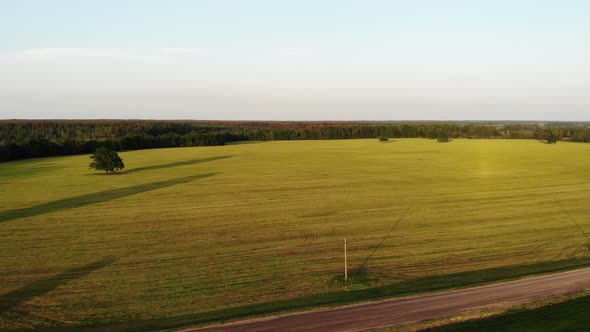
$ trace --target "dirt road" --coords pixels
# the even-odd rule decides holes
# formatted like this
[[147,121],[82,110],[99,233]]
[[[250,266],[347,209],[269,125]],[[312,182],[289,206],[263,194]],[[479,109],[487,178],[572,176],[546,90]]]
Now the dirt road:
[[346,306],[333,309],[306,312],[266,318],[241,321],[229,324],[200,328],[190,329],[185,331],[295,331],[355,331],[400,325],[427,320],[448,317],[468,312],[491,308],[507,307],[536,300],[569,293],[582,291],[590,289],[590,268],[576,270],[548,275],[539,276],[501,283],[469,288],[394,299],[370,303]]

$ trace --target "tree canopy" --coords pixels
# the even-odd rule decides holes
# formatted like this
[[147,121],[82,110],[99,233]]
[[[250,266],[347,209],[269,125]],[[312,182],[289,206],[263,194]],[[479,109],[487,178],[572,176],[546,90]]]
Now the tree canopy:
[[450,140],[448,134],[444,131],[439,131],[439,132],[437,136],[437,141],[443,143],[449,142]]
[[118,153],[105,147],[99,147],[91,157],[92,161],[88,166],[92,169],[104,171],[108,174],[109,173],[114,173],[124,168],[124,164]]
[[547,143],[550,144],[556,144],[559,138],[559,137],[552,132],[549,132],[547,136]]

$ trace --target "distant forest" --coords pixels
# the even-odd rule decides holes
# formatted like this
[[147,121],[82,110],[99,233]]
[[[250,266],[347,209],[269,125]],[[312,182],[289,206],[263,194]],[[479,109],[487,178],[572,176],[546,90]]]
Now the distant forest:
[[351,139],[372,138],[383,136],[394,138],[436,138],[441,132],[445,133],[451,138],[461,138],[530,139],[543,140],[553,135],[559,140],[579,142],[590,142],[590,123],[465,122],[267,122],[245,121],[177,121],[103,120],[0,120],[0,162],[29,158],[93,153],[98,147],[106,147],[119,151],[157,148],[224,145],[229,142],[242,141]]

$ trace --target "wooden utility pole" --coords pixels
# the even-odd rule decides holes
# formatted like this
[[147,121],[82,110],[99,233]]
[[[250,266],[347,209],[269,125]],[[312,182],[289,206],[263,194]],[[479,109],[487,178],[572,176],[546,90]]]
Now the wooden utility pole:
[[345,237],[344,240],[344,278],[345,284],[348,279],[347,258],[347,241]]

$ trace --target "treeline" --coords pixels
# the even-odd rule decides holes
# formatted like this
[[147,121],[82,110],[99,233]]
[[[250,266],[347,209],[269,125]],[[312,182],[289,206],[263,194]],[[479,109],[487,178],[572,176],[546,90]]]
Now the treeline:
[[98,147],[104,146],[118,151],[157,148],[224,145],[229,142],[255,140],[307,140],[376,138],[382,136],[393,138],[412,138],[416,137],[437,138],[441,132],[451,138],[479,138],[546,139],[551,136],[561,140],[580,142],[590,142],[590,123],[565,123],[543,124],[514,122],[502,123],[491,122],[485,123],[458,122],[454,123],[432,122],[403,123],[397,122],[251,122],[207,121],[123,121],[107,120],[85,121],[14,120],[0,122],[0,162],[26,158],[93,153]]
[[29,158],[66,155],[84,154],[93,153],[98,147],[107,147],[113,150],[119,151],[145,149],[174,147],[207,146],[223,145],[227,142],[245,140],[242,136],[230,134],[226,132],[211,132],[202,134],[196,133],[190,133],[185,135],[181,135],[176,133],[167,133],[159,136],[143,135],[128,135],[114,138],[98,139],[90,139],[86,140],[80,139],[51,140],[43,137],[35,137],[27,138],[21,143],[14,142],[0,145],[0,162]]

